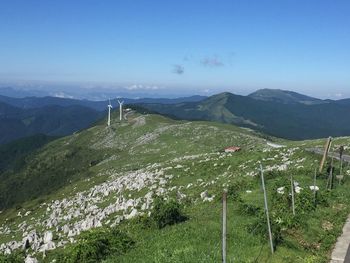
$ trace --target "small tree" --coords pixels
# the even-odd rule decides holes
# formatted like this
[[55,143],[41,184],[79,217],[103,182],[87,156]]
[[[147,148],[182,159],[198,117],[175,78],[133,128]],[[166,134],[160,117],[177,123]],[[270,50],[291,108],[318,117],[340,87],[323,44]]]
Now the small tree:
[[157,198],[156,198],[154,202],[154,206],[151,212],[151,219],[156,225],[159,229],[164,227],[168,225],[172,225],[186,220],[188,218],[182,214],[182,207],[177,201],[172,199],[167,201],[159,197]]

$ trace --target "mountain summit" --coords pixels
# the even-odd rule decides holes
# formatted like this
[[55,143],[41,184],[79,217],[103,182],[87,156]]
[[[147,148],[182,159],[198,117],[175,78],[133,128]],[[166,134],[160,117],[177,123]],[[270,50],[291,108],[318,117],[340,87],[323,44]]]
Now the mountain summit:
[[296,104],[300,103],[302,104],[309,105],[322,104],[327,102],[313,97],[312,97],[297,93],[297,92],[290,91],[278,89],[260,89],[248,95],[251,98],[258,100],[266,101],[275,102],[286,104]]

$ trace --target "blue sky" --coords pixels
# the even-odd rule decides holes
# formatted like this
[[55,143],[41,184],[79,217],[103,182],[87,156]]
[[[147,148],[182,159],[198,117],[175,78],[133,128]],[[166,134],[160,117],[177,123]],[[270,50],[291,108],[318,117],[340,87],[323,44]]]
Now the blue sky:
[[0,8],[0,81],[17,82],[44,81],[48,83],[74,83],[81,86],[101,85],[115,87],[136,87],[153,90],[188,91],[195,93],[209,94],[224,90],[244,94],[260,88],[278,88],[292,90],[320,97],[333,97],[350,96],[350,1],[328,0],[276,0],[208,1],[204,0],[170,1],[159,0],[119,1],[88,1],[1,0]]

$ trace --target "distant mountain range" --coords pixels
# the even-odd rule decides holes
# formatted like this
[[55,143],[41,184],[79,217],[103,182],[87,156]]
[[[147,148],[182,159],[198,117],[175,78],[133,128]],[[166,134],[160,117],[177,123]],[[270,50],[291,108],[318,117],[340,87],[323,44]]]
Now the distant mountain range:
[[[99,119],[105,116],[105,112],[107,108],[108,101],[95,101],[81,100],[53,97],[35,97],[15,98],[4,96],[0,96],[0,144],[6,143],[16,139],[37,134],[43,134],[51,136],[63,136],[88,127]],[[127,104],[157,103],[168,104],[174,104],[192,101],[200,101],[207,97],[197,96],[181,98],[171,99],[164,98],[156,99],[151,98],[139,99],[120,98]],[[116,108],[117,104],[117,100],[115,99],[110,102]]]
[[[102,101],[95,101],[72,99],[67,98],[51,97],[50,96],[44,97],[34,97],[16,98],[0,95],[0,102],[1,102],[23,109],[29,109],[38,108],[46,106],[61,106],[65,107],[70,106],[81,106],[90,108],[99,111],[103,111],[107,109],[108,100]],[[176,98],[172,99],[166,98],[146,98],[136,99],[122,98],[118,98],[118,100],[122,101],[126,104],[136,104],[151,103],[170,104],[174,104],[186,102],[197,102],[207,98],[207,97],[196,95],[195,96]],[[117,99],[112,99],[111,103],[113,107],[118,106]]]
[[[331,136],[337,136],[350,135],[350,119],[343,117],[350,115],[350,99],[336,100],[323,100],[307,96],[291,91],[263,89],[246,96],[241,96],[226,92],[209,97],[195,96],[172,99],[164,98],[148,98],[138,99],[120,98],[124,100],[126,105],[136,105],[151,112],[155,112],[178,119],[195,120],[205,120],[229,123],[251,128],[270,135],[291,139],[307,139]],[[99,119],[105,117],[108,101],[94,101],[52,97],[34,97],[16,98],[5,96],[0,96],[0,144],[6,143],[16,139],[37,134],[43,134],[51,136],[60,136],[70,134],[78,130],[86,128]],[[112,99],[112,105],[117,108],[117,99]]]
[[174,118],[190,120],[208,120],[234,124],[251,128],[274,136],[291,139],[307,139],[331,136],[339,136],[350,135],[350,119],[345,117],[350,114],[350,100],[343,100],[337,101],[316,99],[293,92],[278,90],[261,90],[247,96],[236,95],[229,93],[223,93],[212,96],[202,101],[176,104],[171,105],[153,104],[142,104],[143,107]]
[[76,131],[86,128],[103,116],[103,113],[90,108],[77,105],[73,105],[65,107],[53,105],[30,109],[23,109],[15,107],[5,103],[0,102],[0,144],[2,144],[20,138],[37,134],[44,134],[52,136],[59,136],[71,134]]
[[277,89],[262,89],[248,95],[251,98],[264,101],[281,103],[286,104],[295,104],[302,103],[300,104],[310,105],[327,103],[328,101],[323,100],[311,97],[297,93],[292,91],[288,91]]
[[80,87],[79,85],[60,85],[51,83],[33,85],[29,86],[20,87],[3,86],[0,82],[0,95],[15,98],[38,97],[53,97],[79,100],[100,101],[105,101],[111,98],[127,98],[137,100],[140,98],[170,98],[172,99],[182,97],[191,97],[192,94],[190,89],[174,90],[165,89],[153,86],[141,85],[134,85],[126,87],[115,87],[111,88],[95,86]]

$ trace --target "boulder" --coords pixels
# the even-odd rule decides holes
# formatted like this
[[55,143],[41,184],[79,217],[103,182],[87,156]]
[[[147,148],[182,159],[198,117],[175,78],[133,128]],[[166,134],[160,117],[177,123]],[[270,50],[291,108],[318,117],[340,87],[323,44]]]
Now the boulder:
[[208,198],[209,196],[207,189],[206,191],[202,192],[200,195],[202,199]]
[[29,255],[28,254],[24,262],[25,263],[38,263],[38,260],[35,258],[33,258]]
[[44,243],[46,244],[52,241],[53,239],[53,233],[50,231],[46,231],[48,232],[45,232],[43,240]]

